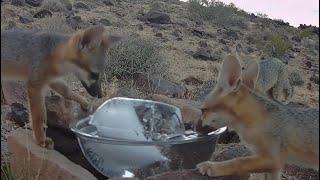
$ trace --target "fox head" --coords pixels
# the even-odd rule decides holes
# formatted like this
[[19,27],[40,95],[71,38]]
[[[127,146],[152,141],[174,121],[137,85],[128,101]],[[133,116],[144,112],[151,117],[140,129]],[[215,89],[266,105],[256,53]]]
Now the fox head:
[[74,71],[75,75],[79,78],[82,84],[91,96],[102,98],[101,85],[101,76],[106,67],[107,55],[107,49],[115,42],[121,39],[120,37],[116,36],[108,36],[103,26],[95,26],[90,28],[86,29],[75,34],[70,38],[69,43],[68,49],[70,58],[73,64],[75,64],[78,68]]
[[202,114],[201,120],[202,122],[202,126],[211,126],[217,128],[225,126],[233,119],[237,119],[235,116],[237,113],[233,110],[239,108],[239,102],[243,100],[249,93],[248,89],[253,89],[259,72],[259,65],[255,62],[251,63],[243,73],[239,60],[235,56],[229,55],[223,61],[221,70],[219,74],[217,83],[215,87],[208,95],[204,101],[201,108]]

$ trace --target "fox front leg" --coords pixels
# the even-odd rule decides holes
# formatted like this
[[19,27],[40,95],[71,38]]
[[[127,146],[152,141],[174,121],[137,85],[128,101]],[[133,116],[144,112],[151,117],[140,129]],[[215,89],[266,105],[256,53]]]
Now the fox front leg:
[[45,130],[47,126],[46,123],[47,118],[45,105],[44,98],[42,91],[43,87],[41,86],[33,85],[33,84],[29,82],[27,86],[31,113],[32,127],[34,136],[36,143],[42,147],[50,149],[53,149],[54,145],[52,140],[50,138],[46,137],[46,132]]
[[218,176],[239,175],[241,175],[254,172],[267,172],[272,174],[271,177],[272,180],[278,180],[276,175],[272,175],[276,172],[279,172],[279,167],[273,159],[268,157],[253,156],[249,156],[247,157],[235,158],[235,159],[219,162],[212,162],[208,161],[198,164],[197,167],[201,174],[206,174],[213,177]]
[[48,86],[61,95],[66,99],[71,100],[78,102],[83,110],[90,112],[92,112],[92,107],[85,98],[73,92],[72,91],[67,85],[64,81],[60,80],[58,80],[53,82]]

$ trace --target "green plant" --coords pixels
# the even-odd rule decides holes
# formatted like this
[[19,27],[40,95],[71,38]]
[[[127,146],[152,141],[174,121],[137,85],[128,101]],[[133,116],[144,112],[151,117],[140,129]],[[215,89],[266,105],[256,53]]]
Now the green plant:
[[281,36],[279,35],[271,35],[271,43],[273,50],[273,56],[276,57],[282,57],[287,51],[291,46],[291,44]]
[[245,22],[245,18],[248,14],[245,12],[237,8],[232,4],[227,5],[222,2],[214,0],[210,1],[206,0],[189,0],[188,5],[188,9],[191,13],[191,17],[195,17],[200,19],[203,20],[212,22],[220,25],[245,27],[246,26]]
[[312,30],[313,29],[307,28],[306,29],[302,29],[299,33],[299,37],[301,38],[310,37],[314,34]]
[[11,164],[4,164],[2,165],[1,166],[1,179],[6,180],[17,180],[17,178],[12,169],[10,165]]
[[140,37],[129,36],[128,38],[121,41],[110,48],[108,52],[108,61],[106,69],[106,78],[109,79],[113,77],[129,79],[127,78],[140,74],[163,76],[166,74],[168,68],[167,64],[161,56],[159,51],[160,47],[154,42],[152,40],[139,38]]

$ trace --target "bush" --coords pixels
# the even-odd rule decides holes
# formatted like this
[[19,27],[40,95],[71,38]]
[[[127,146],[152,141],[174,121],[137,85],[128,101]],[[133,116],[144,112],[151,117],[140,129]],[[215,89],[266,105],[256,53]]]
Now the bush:
[[42,6],[43,8],[54,12],[58,12],[65,11],[66,9],[66,8],[63,3],[59,0],[44,0],[42,4]]
[[221,25],[246,27],[245,21],[245,17],[249,15],[247,13],[236,8],[233,4],[227,5],[222,2],[213,0],[212,1],[204,0],[190,0],[188,6],[188,8],[191,14],[191,17],[195,17],[201,19],[201,20],[210,21],[217,24]]
[[271,43],[273,50],[273,56],[276,57],[282,57],[287,51],[291,46],[290,43],[281,36],[277,35],[271,35]]
[[106,78],[109,79],[115,77],[123,79],[123,78],[127,79],[131,77],[139,74],[154,75],[162,77],[166,74],[168,67],[164,60],[160,54],[159,50],[159,46],[154,42],[150,40],[144,39],[137,37],[130,36],[116,44],[109,49],[108,60],[106,71]]

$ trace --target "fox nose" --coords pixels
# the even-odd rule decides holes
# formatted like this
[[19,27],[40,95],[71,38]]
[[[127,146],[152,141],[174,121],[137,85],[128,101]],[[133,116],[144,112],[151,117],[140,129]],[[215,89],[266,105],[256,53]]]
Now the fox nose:
[[98,81],[96,81],[88,86],[84,81],[81,81],[81,82],[83,86],[90,95],[94,97],[101,98],[102,98],[101,85],[100,81],[96,80]]

